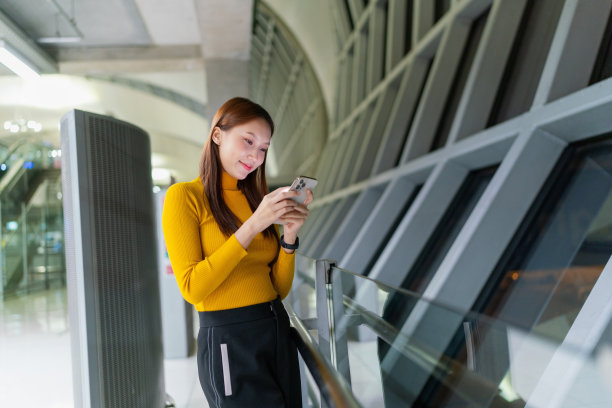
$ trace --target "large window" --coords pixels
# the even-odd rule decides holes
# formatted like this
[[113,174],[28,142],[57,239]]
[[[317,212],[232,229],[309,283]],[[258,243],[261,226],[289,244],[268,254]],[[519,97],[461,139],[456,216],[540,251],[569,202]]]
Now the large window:
[[384,238],[378,242],[376,250],[371,257],[364,270],[363,274],[367,276],[373,267],[391,238],[393,234],[397,229],[401,221],[408,211],[417,196],[422,188],[422,183],[416,187],[412,193],[407,199],[402,209],[398,213],[395,218],[393,222],[387,231]]
[[503,79],[497,94],[493,108],[489,118],[488,126],[492,126],[517,116],[529,110],[532,104],[560,16],[565,2],[557,0],[528,0],[520,27],[515,39],[512,51],[506,66]]
[[[492,166],[486,168],[472,171],[466,178],[458,192],[432,234],[421,254],[411,269],[402,285],[403,288],[422,294],[431,280],[488,185],[498,166]],[[417,296],[411,297],[396,293],[389,297],[384,307],[383,318],[400,331],[417,302]],[[384,374],[382,380],[385,400],[391,401],[398,391],[398,387],[391,375]],[[421,369],[406,359],[398,359],[390,372],[413,373]],[[383,361],[390,350],[390,346],[385,341],[378,340],[378,352],[380,361]],[[411,406],[408,401],[412,401],[412,397],[406,397],[404,406]]]
[[611,12],[599,50],[598,54],[592,73],[590,83],[591,84],[598,82],[607,78],[612,77],[612,14]]
[[488,9],[474,21],[471,26],[469,36],[458,68],[447,100],[444,108],[444,112],[438,124],[438,126],[431,150],[436,150],[443,147],[446,143],[451,126],[455,117],[458,106],[471,68],[486,24],[489,13]]
[[[533,331],[560,343],[566,335],[612,253],[612,141],[607,138],[569,146],[515,236],[474,306],[474,310],[529,332]],[[487,351],[495,350],[495,361],[480,365],[487,368],[485,373],[476,360],[475,371],[495,384],[501,384],[508,375],[512,364],[518,364],[509,356],[513,347],[508,338],[481,329],[474,341],[474,355],[487,355]],[[425,401],[432,406],[470,407],[470,403],[462,400],[452,391],[431,378],[420,397],[420,401]],[[463,328],[459,328],[445,354],[467,365],[468,357],[467,342]],[[511,403],[513,407],[522,407],[529,398],[527,393]],[[547,365],[547,360],[532,364],[532,371],[536,373]],[[496,394],[492,392],[489,396],[492,405]],[[475,327],[484,327],[477,322],[470,322]]]
[[[527,329],[535,328],[565,337],[566,332],[559,325],[569,328],[612,253],[612,140],[571,146],[567,150],[550,181],[515,238],[511,247],[497,269],[492,282],[485,289],[475,307],[487,315],[504,319]],[[562,323],[554,324],[556,318]]]
[[[420,255],[415,262],[401,286],[413,292],[422,293],[426,288],[465,223],[495,172],[496,166],[474,171],[469,174],[434,231]],[[391,296],[385,308],[383,318],[396,327],[400,328],[414,306],[414,300],[405,296]],[[384,355],[386,350],[382,350],[380,355]]]
[[497,166],[493,166],[471,172],[466,179],[433,233],[402,284],[402,288],[421,293],[425,290],[462,228],[495,173]]

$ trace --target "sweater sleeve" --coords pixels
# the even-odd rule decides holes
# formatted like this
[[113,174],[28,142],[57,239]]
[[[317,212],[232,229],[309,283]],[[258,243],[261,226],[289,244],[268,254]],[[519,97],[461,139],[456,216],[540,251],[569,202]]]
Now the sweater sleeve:
[[[171,264],[180,290],[183,296],[189,303],[196,304],[203,300],[222,284],[243,258],[247,255],[247,251],[243,248],[233,234],[229,239],[223,236],[224,241],[213,253],[205,258],[202,252],[200,230],[200,218],[195,198],[184,185],[176,184],[169,188],[165,196],[162,218],[162,226],[167,249]],[[220,239],[211,235],[210,239]]]
[[282,248],[280,248],[278,258],[272,269],[271,277],[272,283],[282,300],[288,295],[292,286],[294,276],[295,264],[295,252],[291,254],[286,253]]

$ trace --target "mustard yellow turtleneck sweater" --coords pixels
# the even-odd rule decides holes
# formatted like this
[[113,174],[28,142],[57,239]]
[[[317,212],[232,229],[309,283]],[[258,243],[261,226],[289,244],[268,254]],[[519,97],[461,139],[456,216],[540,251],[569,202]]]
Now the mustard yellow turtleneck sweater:
[[[191,181],[172,185],[167,191],[164,203],[162,219],[163,231],[170,260],[181,293],[188,302],[194,304],[198,311],[209,311],[235,308],[274,300],[279,295],[283,298],[287,296],[292,284],[294,273],[294,254],[288,254],[283,250],[278,248],[274,239],[267,239],[260,232],[245,251],[234,235],[227,237],[220,230],[210,210],[201,182],[199,178]],[[252,212],[245,197],[237,187],[237,180],[223,171],[222,181],[224,201],[242,223],[251,216]],[[269,264],[278,254],[278,258],[271,271]]]

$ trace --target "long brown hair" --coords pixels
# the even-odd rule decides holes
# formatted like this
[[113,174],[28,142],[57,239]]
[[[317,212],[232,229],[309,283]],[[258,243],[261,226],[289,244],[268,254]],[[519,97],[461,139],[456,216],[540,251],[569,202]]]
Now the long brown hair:
[[[218,145],[212,141],[212,136],[217,126],[224,131],[228,131],[233,127],[259,118],[265,120],[268,124],[272,135],[274,131],[274,124],[270,115],[262,106],[245,98],[235,97],[225,102],[218,110],[213,119],[208,139],[205,144],[200,162],[200,178],[213,216],[221,231],[227,236],[234,234],[241,224],[236,215],[232,212],[224,201],[222,189],[222,175],[223,169],[220,158]],[[264,156],[264,162],[254,171],[248,174],[244,180],[238,180],[238,188],[244,194],[251,209],[254,213],[265,195],[269,192],[265,174],[265,165],[266,161]],[[277,230],[273,224],[264,231],[265,236],[279,240]]]

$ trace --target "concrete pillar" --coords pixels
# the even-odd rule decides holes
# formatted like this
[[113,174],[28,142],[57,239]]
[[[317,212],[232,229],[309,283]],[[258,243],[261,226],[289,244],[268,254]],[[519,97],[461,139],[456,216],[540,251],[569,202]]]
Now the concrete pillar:
[[228,99],[234,96],[249,96],[249,65],[253,11],[253,0],[194,0],[202,41],[202,53],[205,67],[207,87],[207,114],[211,120],[219,107]]
[[207,86],[207,116],[211,121],[217,110],[224,102],[232,97],[237,96],[249,97],[249,61],[247,60],[224,58],[213,58],[204,60]]

